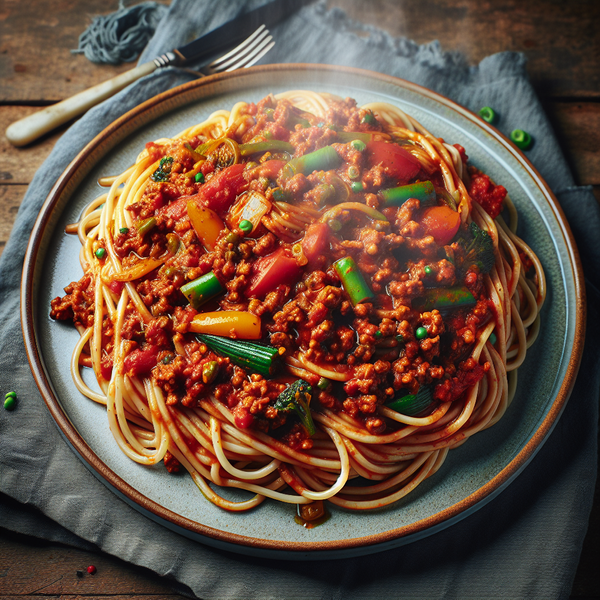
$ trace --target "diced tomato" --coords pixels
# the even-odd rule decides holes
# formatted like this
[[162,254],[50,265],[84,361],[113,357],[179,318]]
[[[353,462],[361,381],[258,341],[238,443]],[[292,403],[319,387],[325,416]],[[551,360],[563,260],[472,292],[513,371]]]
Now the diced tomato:
[[443,246],[449,243],[454,237],[458,231],[461,221],[459,213],[446,206],[436,206],[425,209],[423,216],[420,221],[425,230],[425,235],[432,235],[438,245]]
[[280,285],[291,285],[297,281],[301,276],[302,270],[289,250],[285,247],[281,247],[272,253],[256,261],[253,266],[253,273],[246,291],[246,296],[254,298],[263,298],[268,293],[275,290]]
[[196,196],[183,196],[158,211],[158,215],[163,216],[168,219],[171,218],[178,221],[187,215],[187,203],[190,199]]
[[247,408],[242,406],[238,406],[234,411],[234,417],[235,425],[240,429],[245,429],[251,426],[254,422],[254,418]]
[[319,222],[315,222],[308,227],[304,237],[301,242],[303,252],[308,261],[308,265],[311,270],[319,258],[329,246],[329,226],[324,223]]
[[198,193],[192,197],[205,206],[213,210],[219,214],[224,214],[233,203],[235,199],[247,186],[247,182],[243,175],[245,165],[241,163],[235,164],[219,171],[201,187]]
[[472,175],[469,191],[470,196],[481,205],[484,209],[492,218],[496,218],[502,210],[503,202],[507,194],[507,190],[503,186],[494,184],[487,175],[478,173]]
[[245,164],[235,164],[216,173],[208,182],[203,185],[198,193],[190,196],[183,196],[159,210],[158,214],[167,218],[171,218],[177,221],[187,216],[187,203],[192,200],[220,214],[224,214],[234,202],[236,197],[246,188],[247,182],[243,175]]
[[368,163],[370,167],[381,165],[390,177],[397,179],[398,185],[402,185],[407,183],[416,177],[421,168],[419,161],[411,154],[406,150],[394,143],[381,141],[372,141],[367,143],[366,148],[368,159]]
[[275,180],[281,170],[285,165],[286,161],[275,159],[271,159],[254,168],[252,171],[252,177],[255,179],[259,177],[265,177],[271,180]]
[[124,373],[132,376],[147,375],[157,363],[157,358],[160,348],[157,346],[148,344],[143,348],[134,349],[124,360]]
[[111,281],[107,286],[110,290],[112,292],[116,295],[120,295],[123,289],[124,285],[124,283],[119,281]]

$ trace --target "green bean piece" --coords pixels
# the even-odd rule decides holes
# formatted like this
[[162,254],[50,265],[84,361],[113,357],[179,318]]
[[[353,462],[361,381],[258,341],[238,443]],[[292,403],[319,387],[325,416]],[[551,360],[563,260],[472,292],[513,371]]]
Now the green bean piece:
[[349,257],[345,257],[334,262],[334,267],[351,302],[354,306],[365,301],[371,300],[374,296],[364,277],[358,268],[353,258]]
[[321,390],[325,390],[329,387],[331,383],[328,379],[324,377],[320,377],[319,382],[318,380],[317,387]]
[[289,142],[273,139],[267,141],[247,143],[239,146],[241,156],[249,156],[255,153],[271,151],[269,152],[287,152],[293,155],[294,151],[294,146]]
[[433,402],[433,391],[432,386],[421,386],[416,394],[407,394],[393,400],[386,404],[387,407],[399,413],[409,416],[413,416],[419,414],[429,407],[430,407]]
[[214,351],[222,355],[229,357],[232,362],[245,369],[262,374],[266,377],[272,376],[278,364],[279,356],[279,352],[277,348],[244,340],[231,339],[209,334],[202,334],[196,336],[199,341],[205,344]]
[[154,228],[157,224],[155,217],[149,217],[137,223],[136,227],[140,235],[143,236],[148,232]]
[[379,191],[379,195],[384,202],[385,206],[400,206],[410,198],[418,199],[422,203],[435,203],[436,199],[436,194],[434,186],[431,181],[424,181]]
[[198,310],[201,305],[224,291],[223,287],[213,271],[211,271],[186,284],[180,288],[182,292],[194,309]]
[[167,243],[167,247],[168,253],[172,255],[176,254],[179,248],[180,244],[180,240],[177,234],[171,233],[166,235]]
[[[361,132],[349,132],[341,131],[336,133],[341,143],[352,143],[358,140],[365,144],[373,140],[373,134],[369,133]],[[358,150],[359,148],[354,147]]]
[[291,160],[283,167],[282,174],[284,178],[288,179],[299,173],[307,175],[315,171],[326,171],[334,169],[341,165],[342,159],[335,149],[331,146],[326,146],[315,151],[293,159]]

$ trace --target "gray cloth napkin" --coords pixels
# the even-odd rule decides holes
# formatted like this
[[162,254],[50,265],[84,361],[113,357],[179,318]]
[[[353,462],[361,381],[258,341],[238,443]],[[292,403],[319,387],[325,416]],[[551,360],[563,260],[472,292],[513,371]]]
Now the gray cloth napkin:
[[[551,436],[526,470],[494,500],[464,520],[432,536],[397,549],[361,558],[300,563],[253,558],[216,550],[188,540],[151,521],[116,497],[85,468],[58,432],[38,392],[27,363],[19,321],[19,282],[15,274],[20,272],[28,237],[39,209],[60,173],[87,142],[123,113],[157,93],[189,80],[189,74],[175,69],[164,70],[142,80],[87,113],[64,134],[35,177],[23,201],[10,239],[0,259],[0,391],[16,390],[20,400],[15,412],[0,411],[0,523],[4,528],[89,549],[96,548],[170,578],[179,584],[177,590],[203,599],[386,598],[568,598],[588,523],[596,475],[599,369],[598,267],[600,258],[596,241],[600,225],[598,207],[590,189],[575,187],[556,140],[527,77],[523,55],[504,53],[485,58],[479,65],[470,66],[461,55],[443,52],[436,42],[421,47],[406,39],[395,39],[380,30],[352,22],[341,12],[317,3],[303,8],[271,30],[278,42],[267,62],[310,62],[357,66],[399,76],[433,89],[475,111],[490,104],[502,115],[501,128],[505,134],[518,127],[526,128],[537,140],[527,155],[557,195],[577,237],[585,269],[589,303],[587,340],[581,372],[571,399]],[[146,61],[262,2],[175,0],[141,59]]]

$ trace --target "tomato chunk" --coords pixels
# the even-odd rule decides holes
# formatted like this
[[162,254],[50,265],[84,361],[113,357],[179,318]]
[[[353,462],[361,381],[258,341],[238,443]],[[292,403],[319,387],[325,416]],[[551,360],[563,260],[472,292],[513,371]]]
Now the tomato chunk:
[[280,285],[292,285],[301,277],[302,269],[286,247],[281,247],[272,253],[256,261],[253,266],[253,273],[246,291],[246,296],[254,298],[263,298],[268,293],[275,290]]
[[432,235],[438,245],[443,246],[449,243],[454,237],[458,231],[461,221],[459,213],[446,206],[436,206],[425,209],[420,223],[424,227],[425,235]]
[[421,168],[419,161],[409,152],[398,145],[394,143],[379,141],[372,141],[367,143],[366,148],[368,159],[368,163],[370,167],[381,165],[388,176],[397,179],[399,186],[407,183],[416,177]]
[[166,206],[159,209],[158,214],[166,218],[171,218],[177,221],[187,216],[188,201],[192,201],[222,215],[228,210],[240,193],[246,189],[247,183],[243,173],[245,164],[235,164],[218,172],[206,183],[202,186],[197,194],[181,197]]
[[157,363],[157,358],[160,348],[155,345],[147,345],[143,348],[137,348],[124,358],[124,373],[133,376],[147,375]]
[[315,264],[329,246],[329,234],[330,230],[329,226],[324,223],[318,222],[314,222],[307,229],[304,237],[301,242],[303,252],[308,261],[308,265],[311,270]]
[[206,183],[201,187],[199,192],[194,196],[200,203],[214,211],[221,214],[228,210],[233,203],[237,195],[246,189],[247,183],[243,175],[245,164],[235,164],[218,172]]
[[479,203],[492,218],[496,218],[502,210],[503,206],[503,202],[507,194],[507,190],[503,186],[494,184],[486,174],[473,174],[469,189],[469,193],[473,199]]

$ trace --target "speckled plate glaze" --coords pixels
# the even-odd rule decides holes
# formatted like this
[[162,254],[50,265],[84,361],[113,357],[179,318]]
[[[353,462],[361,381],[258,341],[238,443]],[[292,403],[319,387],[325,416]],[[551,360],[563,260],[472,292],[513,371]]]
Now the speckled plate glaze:
[[[585,309],[581,270],[575,245],[556,199],[524,155],[487,123],[460,106],[428,90],[399,79],[362,70],[314,65],[274,65],[203,79],[163,93],[120,118],[86,146],[59,179],[42,210],[33,231],[25,263],[22,290],[23,329],[32,370],[49,409],[65,438],[91,471],[125,501],[162,525],[206,544],[246,554],[281,558],[310,559],[354,556],[380,551],[420,539],[469,516],[510,484],[527,465],[548,436],[564,408],[575,379],[583,346]],[[64,234],[65,225],[77,220],[82,208],[99,194],[98,177],[117,173],[129,166],[147,141],[172,136],[216,110],[231,107],[239,100],[256,102],[269,93],[294,89],[324,91],[355,98],[359,104],[383,100],[399,106],[437,135],[466,147],[471,161],[507,188],[520,213],[519,233],[542,259],[549,288],[540,337],[519,373],[519,387],[513,402],[502,421],[451,452],[442,468],[407,497],[392,506],[367,513],[354,513],[330,506],[331,519],[311,531],[293,523],[296,507],[267,500],[261,507],[244,514],[228,513],[213,506],[200,494],[189,476],[169,476],[162,467],[148,468],[132,462],[121,453],[110,434],[104,409],[80,395],[71,381],[68,361],[79,334],[68,324],[52,322],[48,317],[50,300],[61,293],[66,284],[81,277],[78,238]]]

